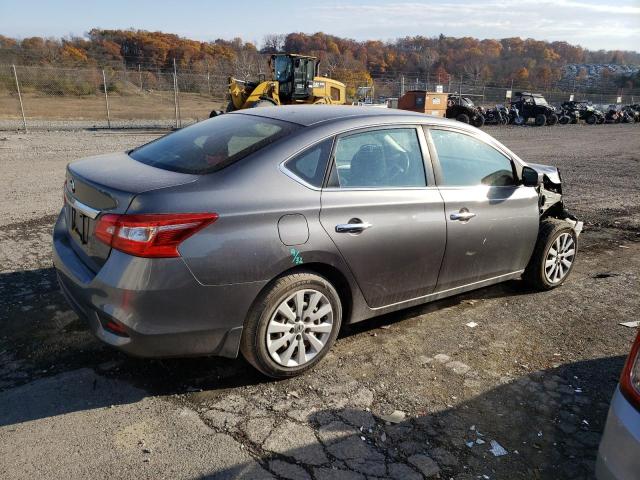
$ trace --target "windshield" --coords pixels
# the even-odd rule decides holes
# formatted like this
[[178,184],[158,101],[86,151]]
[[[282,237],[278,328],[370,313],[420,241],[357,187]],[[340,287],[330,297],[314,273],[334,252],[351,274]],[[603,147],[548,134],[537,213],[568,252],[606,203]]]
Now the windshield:
[[142,163],[167,170],[183,173],[204,174],[219,170],[261,149],[297,129],[298,125],[258,116],[239,114],[228,114],[209,119],[165,136],[130,152],[132,158]]
[[534,101],[536,105],[543,106],[548,106],[547,100],[542,97],[534,97]]
[[290,58],[286,56],[275,56],[274,67],[274,79],[279,82],[286,82],[290,79],[292,72],[292,63]]

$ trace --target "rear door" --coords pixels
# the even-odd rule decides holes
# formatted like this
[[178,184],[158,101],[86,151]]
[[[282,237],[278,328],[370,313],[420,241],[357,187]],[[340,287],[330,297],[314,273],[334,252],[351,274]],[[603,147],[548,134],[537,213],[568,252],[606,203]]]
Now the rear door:
[[537,238],[539,222],[538,205],[538,194],[534,188],[522,186],[518,179],[513,161],[495,145],[488,144],[484,139],[462,131],[435,127],[427,130],[434,159],[434,169],[437,183],[444,202],[447,226],[446,250],[436,291],[441,291],[511,273],[524,269],[530,257]]
[[335,144],[330,177],[327,186],[322,190],[320,222],[334,242],[353,273],[369,306],[375,308],[423,296],[433,292],[444,251],[446,236],[442,199],[433,182],[433,175],[430,165],[422,156],[428,154],[422,130],[412,126],[393,128],[387,127],[361,131],[337,137]]

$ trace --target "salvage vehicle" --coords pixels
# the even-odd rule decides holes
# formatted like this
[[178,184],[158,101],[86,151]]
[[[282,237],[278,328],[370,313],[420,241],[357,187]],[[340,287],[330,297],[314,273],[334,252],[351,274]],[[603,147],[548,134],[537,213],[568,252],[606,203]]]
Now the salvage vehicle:
[[604,123],[604,115],[602,111],[596,108],[587,101],[583,100],[584,101],[569,101],[562,104],[562,108],[577,110],[578,114],[578,120],[584,120],[586,123],[591,125]]
[[619,382],[612,399],[598,453],[596,465],[596,476],[598,480],[632,480],[637,478],[640,471],[640,426],[640,333],[638,333],[622,372]]
[[507,108],[503,105],[497,105],[493,108],[484,110],[485,124],[492,125],[507,125],[509,122],[509,112]]
[[492,137],[463,123],[401,110],[351,106],[285,106],[243,110],[208,119],[129,151],[91,157],[70,163],[65,173],[64,203],[53,232],[53,258],[61,289],[72,306],[99,339],[130,354],[147,357],[213,355],[235,357],[240,353],[263,374],[278,378],[297,376],[320,362],[335,341],[342,325],[520,277],[534,289],[547,290],[563,285],[575,264],[581,223],[563,208],[561,175],[555,167],[527,163]]
[[524,119],[524,123],[528,123],[529,119],[534,119],[536,126],[542,126],[546,125],[553,126],[558,122],[558,116],[555,110],[546,100],[542,95],[525,92],[516,92],[514,97],[511,101],[511,104],[516,106],[521,115]]
[[629,105],[626,105],[621,108],[621,113],[623,117],[622,120],[623,123],[635,123],[640,122],[640,112],[636,110]]
[[558,108],[557,114],[559,118],[558,122],[563,125],[570,124],[577,124],[580,118],[580,111],[577,105],[573,102],[565,102]]
[[482,109],[474,104],[472,100],[469,97],[458,94],[449,94],[447,103],[446,116],[447,118],[451,118],[463,123],[470,124],[480,129],[484,125],[485,121]]
[[[264,107],[293,104],[346,104],[346,88],[344,83],[319,75],[319,63],[316,57],[304,55],[280,53],[271,55],[269,62],[271,70],[271,79],[267,80],[263,74],[256,81],[246,81],[229,76],[227,112],[248,108]],[[224,112],[214,110],[210,113],[210,117],[214,117]]]

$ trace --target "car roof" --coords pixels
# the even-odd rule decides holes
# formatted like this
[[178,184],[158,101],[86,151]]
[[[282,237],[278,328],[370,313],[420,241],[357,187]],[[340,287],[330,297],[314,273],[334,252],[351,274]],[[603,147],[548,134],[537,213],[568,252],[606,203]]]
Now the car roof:
[[429,124],[433,120],[446,124],[451,124],[450,120],[443,118],[435,117],[420,113],[390,108],[382,108],[370,106],[332,105],[289,105],[287,106],[264,107],[249,109],[233,112],[233,114],[246,114],[266,117],[298,124],[304,126],[308,126],[342,120],[360,118],[370,121],[379,121],[385,123],[392,121],[404,122],[409,121],[429,120]]

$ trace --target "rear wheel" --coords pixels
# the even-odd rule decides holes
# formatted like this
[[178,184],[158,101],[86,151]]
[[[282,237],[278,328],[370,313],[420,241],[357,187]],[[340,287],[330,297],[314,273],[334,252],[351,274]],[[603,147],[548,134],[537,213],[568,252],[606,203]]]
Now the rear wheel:
[[560,117],[558,121],[561,125],[565,125],[569,124],[571,120],[569,116],[564,115]]
[[256,300],[250,311],[244,327],[240,348],[243,355],[254,367],[266,375],[275,378],[286,378],[298,375],[311,368],[321,361],[336,340],[341,324],[342,308],[339,296],[335,289],[325,278],[309,272],[288,275],[276,280],[272,286]]
[[535,125],[538,126],[544,126],[546,123],[547,119],[545,115],[543,114],[537,114],[535,118]]
[[597,120],[596,116],[595,115],[591,115],[586,118],[586,123],[590,125],[592,125],[596,124]]
[[473,122],[473,126],[477,128],[480,128],[484,125],[485,121],[485,117],[483,115],[479,114],[474,118]]
[[573,268],[578,248],[576,233],[570,224],[565,221],[554,219],[547,219],[541,223],[537,242],[530,260],[523,275],[523,279],[532,287],[539,290],[548,290],[560,286],[566,279]]
[[556,114],[552,114],[548,116],[546,120],[547,121],[547,125],[552,126],[554,126],[557,122],[558,124],[558,117]]
[[469,124],[470,122],[469,116],[467,114],[461,113],[456,116],[456,120],[463,123]]

